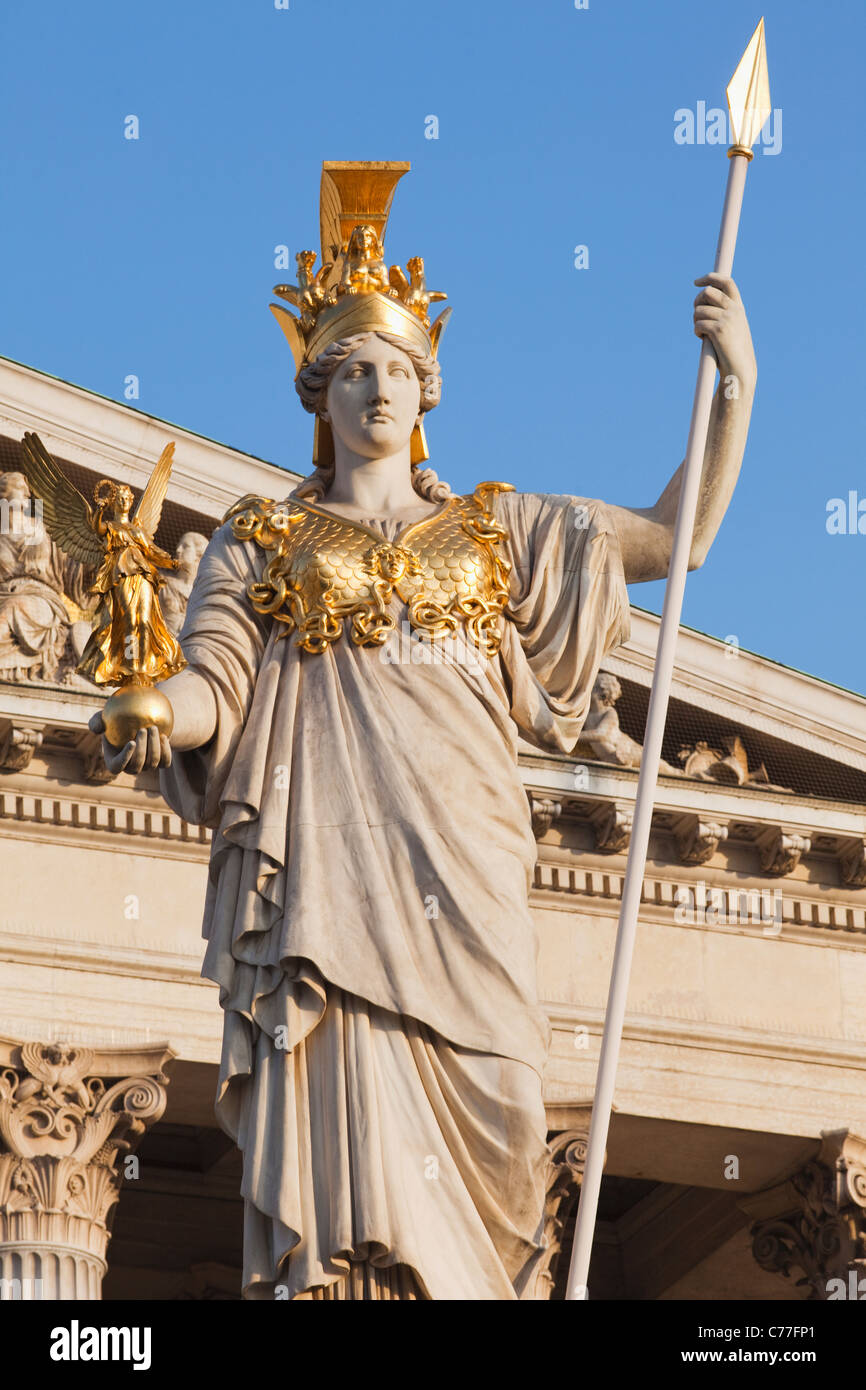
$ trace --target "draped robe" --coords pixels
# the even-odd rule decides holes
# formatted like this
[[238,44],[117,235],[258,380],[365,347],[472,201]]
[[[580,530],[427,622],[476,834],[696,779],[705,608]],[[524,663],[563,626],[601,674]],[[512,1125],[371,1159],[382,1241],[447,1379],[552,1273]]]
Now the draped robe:
[[[530,1299],[541,1254],[547,1154],[541,1082],[550,1031],[536,992],[536,933],[527,902],[536,848],[517,760],[518,732],[537,746],[568,753],[577,742],[600,661],[628,635],[628,604],[616,534],[604,504],[569,497],[501,492],[492,502],[512,571],[500,652],[488,658],[460,637],[430,644],[408,639],[405,607],[393,599],[398,629],[385,647],[359,647],[345,634],[320,655],[303,652],[281,624],[255,614],[246,592],[267,558],[254,542],[235,539],[228,523],[217,530],[202,559],[180,637],[185,657],[214,691],[217,731],[205,747],[176,754],[161,776],[163,794],[178,815],[214,829],[203,929],[207,944],[202,974],[218,983],[225,1026],[215,1113],[243,1152],[244,1297]],[[370,522],[393,540],[400,524]]]

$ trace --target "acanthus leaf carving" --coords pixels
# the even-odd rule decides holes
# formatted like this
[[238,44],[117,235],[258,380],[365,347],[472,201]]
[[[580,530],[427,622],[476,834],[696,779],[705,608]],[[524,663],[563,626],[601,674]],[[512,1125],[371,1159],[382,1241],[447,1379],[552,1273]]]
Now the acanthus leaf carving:
[[529,798],[533,833],[537,840],[542,838],[549,830],[554,820],[562,814],[562,806],[560,802],[547,798],[543,798],[530,794]]
[[43,733],[41,729],[29,725],[19,724],[9,720],[0,721],[0,771],[9,772],[23,771],[29,764],[35,751],[42,745]]
[[24,1042],[18,1050],[21,1065],[5,1066],[0,1073],[0,1213],[36,1208],[64,1211],[101,1222],[119,1194],[118,1156],[130,1150],[149,1125],[159,1119],[165,1108],[167,1079],[161,1070],[149,1075],[126,1076],[107,1085],[104,1078],[88,1074],[95,1063],[92,1049],[57,1043]]
[[861,839],[852,842],[842,850],[839,856],[840,873],[843,881],[853,887],[866,887],[866,840]]
[[690,814],[680,818],[673,827],[679,856],[684,863],[699,865],[707,862],[713,857],[720,843],[728,838],[728,827],[715,822],[703,821],[698,815]]
[[564,1233],[579,1196],[587,1154],[591,1107],[591,1103],[581,1107],[586,1110],[586,1123],[557,1134],[549,1141],[549,1162],[544,1224],[544,1255],[536,1273],[535,1296],[538,1300],[550,1299],[555,1284]]
[[792,873],[799,863],[802,856],[808,853],[811,847],[811,837],[787,831],[781,826],[772,826],[761,832],[756,839],[762,871],[772,876],[781,877]]
[[740,1207],[755,1220],[751,1230],[754,1258],[762,1268],[790,1280],[800,1270],[796,1285],[809,1288],[809,1301],[830,1300],[832,1286],[841,1282],[844,1297],[848,1276],[853,1274],[855,1286],[866,1272],[866,1141],[846,1130],[824,1132],[820,1152],[783,1183],[741,1201]]
[[595,833],[597,849],[609,853],[623,853],[628,849],[633,825],[633,808],[615,803],[604,803],[589,817]]

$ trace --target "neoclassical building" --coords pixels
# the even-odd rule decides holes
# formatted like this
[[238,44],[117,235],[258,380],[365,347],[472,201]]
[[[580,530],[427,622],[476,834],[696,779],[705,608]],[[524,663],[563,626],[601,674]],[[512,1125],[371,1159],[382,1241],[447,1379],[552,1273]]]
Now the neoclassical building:
[[[34,429],[82,492],[104,475],[141,491],[165,442],[176,440],[175,466],[157,541],[183,561],[165,606],[177,631],[201,547],[230,505],[246,492],[283,497],[294,474],[7,360],[0,359],[0,1294],[1,1298],[238,1299],[242,1228],[239,1156],[212,1113],[223,1023],[216,987],[199,976],[209,833],[174,816],[160,796],[156,774],[108,776],[86,723],[105,697],[73,670],[89,625],[81,576],[38,533],[20,470],[20,436]],[[591,1298],[761,1300],[850,1297],[850,1271],[866,1275],[866,699],[693,630],[681,631],[590,1282]],[[550,1133],[549,1258],[537,1296],[562,1298],[625,866],[659,619],[635,608],[631,640],[606,660],[581,744],[572,758],[523,749],[521,761],[539,847],[532,901],[540,938],[540,986],[555,1035],[545,1079]]]

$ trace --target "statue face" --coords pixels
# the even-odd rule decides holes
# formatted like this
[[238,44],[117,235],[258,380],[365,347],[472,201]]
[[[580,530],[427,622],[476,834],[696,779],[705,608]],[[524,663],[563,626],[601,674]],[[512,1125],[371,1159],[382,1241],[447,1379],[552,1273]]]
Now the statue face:
[[371,227],[364,225],[359,225],[354,228],[349,241],[348,250],[349,257],[370,259],[380,259],[383,253],[377,236]]
[[175,556],[183,570],[195,571],[206,546],[207,542],[205,537],[196,533],[184,533],[176,545]]
[[369,458],[381,458],[397,452],[407,444],[418,417],[420,400],[420,384],[409,354],[373,335],[336,369],[328,386],[326,415],[335,437],[356,454]]
[[4,475],[0,481],[0,496],[10,501],[25,501],[30,499],[30,488],[26,479],[22,474],[12,473]]

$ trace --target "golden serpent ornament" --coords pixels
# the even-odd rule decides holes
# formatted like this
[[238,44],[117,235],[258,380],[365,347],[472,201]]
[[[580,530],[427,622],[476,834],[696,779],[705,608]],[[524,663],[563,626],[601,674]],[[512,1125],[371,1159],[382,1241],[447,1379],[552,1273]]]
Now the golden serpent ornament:
[[497,492],[514,490],[508,483],[484,482],[469,496],[451,496],[435,514],[405,526],[391,542],[371,528],[305,501],[291,499],[281,502],[248,494],[225,514],[236,539],[256,542],[268,557],[260,578],[248,586],[247,595],[256,612],[281,622],[304,651],[319,655],[342,636],[347,623],[352,641],[361,646],[382,646],[397,626],[392,603],[394,594],[407,605],[410,626],[432,641],[454,635],[461,629],[486,657],[497,654],[501,639],[501,616],[509,595],[510,564],[501,549],[508,533],[490,511],[490,500]]

